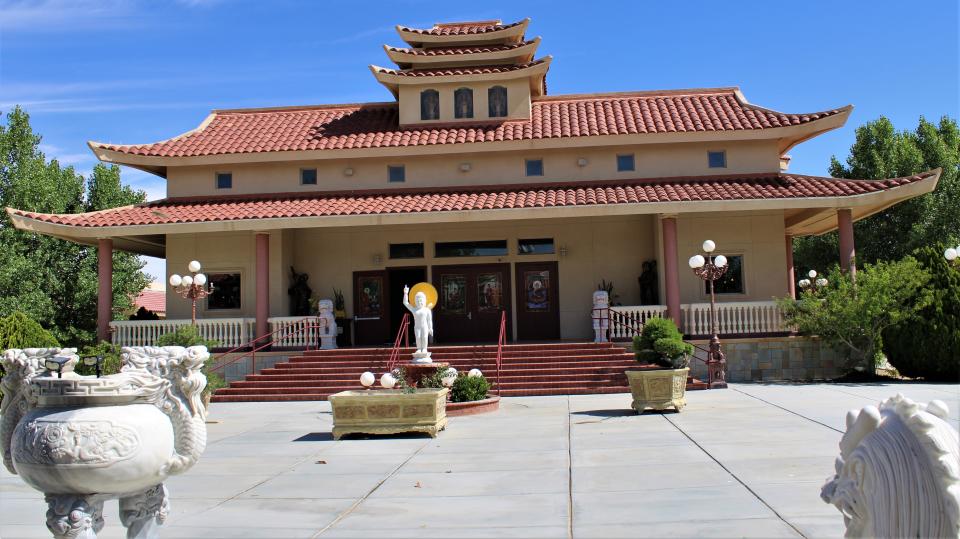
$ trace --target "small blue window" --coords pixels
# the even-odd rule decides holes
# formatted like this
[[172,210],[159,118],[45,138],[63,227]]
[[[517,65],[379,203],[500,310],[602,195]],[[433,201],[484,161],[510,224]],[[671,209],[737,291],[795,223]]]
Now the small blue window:
[[388,167],[388,178],[389,182],[405,182],[405,167],[402,165],[392,165]]
[[525,163],[526,163],[526,176],[543,176],[544,174],[543,159],[527,159]]
[[709,151],[708,154],[708,160],[709,168],[726,168],[726,164],[725,151]]
[[216,185],[217,189],[232,189],[232,173],[216,173]]
[[633,154],[626,154],[622,155],[617,155],[617,172],[631,171],[635,171],[635,160]]
[[301,169],[301,185],[317,185],[317,169]]

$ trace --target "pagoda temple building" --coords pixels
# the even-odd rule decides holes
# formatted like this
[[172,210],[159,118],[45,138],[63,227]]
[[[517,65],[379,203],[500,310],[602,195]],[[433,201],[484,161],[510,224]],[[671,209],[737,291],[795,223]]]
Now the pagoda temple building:
[[[200,260],[215,292],[197,304],[200,329],[232,348],[302,318],[291,290],[296,275],[306,275],[314,300],[343,295],[341,346],[391,347],[404,312],[400,299],[404,285],[432,282],[440,293],[434,316],[437,345],[497,343],[503,318],[508,343],[553,343],[593,341],[592,296],[598,285],[612,284],[613,309],[634,323],[609,329],[614,339],[628,339],[649,316],[672,317],[691,340],[709,335],[709,289],[686,265],[708,238],[729,261],[729,270],[716,287],[721,336],[728,344],[729,379],[809,378],[830,375],[834,357],[786,327],[773,299],[795,294],[792,239],[840,230],[839,264],[855,272],[853,222],[935,188],[940,170],[899,178],[839,179],[789,172],[789,151],[798,144],[846,124],[851,105],[816,112],[786,113],[753,104],[735,87],[578,94],[548,94],[549,55],[538,56],[541,37],[528,37],[529,18],[512,24],[496,20],[436,24],[429,28],[396,27],[404,46],[383,46],[394,67],[369,66],[374,78],[387,89],[385,102],[213,110],[195,129],[159,142],[136,144],[88,143],[99,160],[147,171],[167,180],[165,199],[92,213],[53,215],[6,208],[16,228],[100,248],[100,337],[122,344],[149,344],[163,330],[149,321],[112,321],[110,252],[118,250],[166,258],[168,273],[182,272],[191,260]],[[190,304],[167,288],[167,326],[190,319]],[[800,360],[757,360],[757,342]]]

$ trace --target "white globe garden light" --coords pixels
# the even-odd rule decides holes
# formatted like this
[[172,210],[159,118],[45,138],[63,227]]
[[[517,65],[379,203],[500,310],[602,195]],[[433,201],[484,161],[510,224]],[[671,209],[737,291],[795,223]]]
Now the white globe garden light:
[[368,388],[372,386],[376,382],[376,378],[374,373],[367,371],[360,376],[360,381],[363,386]]
[[196,285],[203,286],[205,285],[207,281],[207,277],[203,274],[199,273],[195,275],[193,280]]
[[455,368],[449,367],[441,379],[442,383],[445,387],[451,387],[455,381],[458,374]]
[[944,253],[944,257],[949,261],[953,261],[957,258],[960,253],[960,245],[956,248],[950,248],[946,249]]
[[392,389],[396,385],[397,379],[390,373],[385,373],[380,380],[381,386],[387,389]]
[[478,377],[482,376],[482,372],[478,369],[474,368],[469,371],[468,374],[469,377]]
[[199,261],[193,260],[188,265],[188,267],[189,271],[194,272],[199,272],[201,268],[201,265]]
[[817,273],[815,270],[811,270],[807,273],[811,280],[812,279],[816,278],[818,274]]
[[702,268],[705,264],[705,258],[701,255],[693,255],[689,260],[689,266],[693,269]]
[[715,242],[711,240],[705,240],[702,245],[702,248],[704,252],[711,253],[715,250],[716,246]]
[[190,276],[184,276],[181,278],[181,282],[183,286],[187,286],[188,287],[192,286],[193,282],[193,278]]
[[714,264],[718,267],[723,267],[727,265],[727,258],[723,255],[717,255],[714,260]]
[[169,281],[170,285],[174,287],[178,287],[182,284],[182,280],[181,276],[177,274],[174,274],[170,276]]
[[798,282],[798,283],[801,288],[806,288],[810,286],[811,282],[809,279],[803,279]]
[[822,277],[818,279],[815,282],[818,287],[825,287],[828,283],[827,279]]

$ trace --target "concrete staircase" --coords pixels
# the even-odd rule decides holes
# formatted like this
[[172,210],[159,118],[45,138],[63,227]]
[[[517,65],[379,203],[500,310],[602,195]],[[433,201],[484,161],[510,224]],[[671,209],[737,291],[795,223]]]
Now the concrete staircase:
[[[609,343],[552,343],[548,344],[511,344],[503,347],[499,389],[500,396],[519,396],[618,393],[630,392],[623,370],[642,368],[624,347]],[[379,376],[385,372],[390,348],[352,348],[350,349],[305,351],[285,362],[263,370],[216,392],[212,402],[250,402],[267,401],[322,400],[339,391],[362,389],[359,380],[361,373],[368,370]],[[479,368],[492,383],[495,379],[497,346],[493,345],[431,346],[432,357],[435,362],[446,362],[459,371]],[[696,380],[688,380],[688,389],[703,389],[706,385]],[[401,349],[401,358],[409,358],[414,349]]]

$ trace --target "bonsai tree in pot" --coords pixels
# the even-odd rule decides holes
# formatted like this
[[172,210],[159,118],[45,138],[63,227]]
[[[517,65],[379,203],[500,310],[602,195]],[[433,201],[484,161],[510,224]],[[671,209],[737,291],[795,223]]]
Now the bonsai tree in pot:
[[693,346],[683,341],[682,335],[672,320],[664,318],[654,318],[646,323],[641,334],[634,337],[634,349],[639,362],[646,364],[644,369],[626,371],[633,398],[632,408],[641,414],[647,409],[662,410],[673,407],[678,413],[686,405],[685,393],[689,362],[693,351]]

